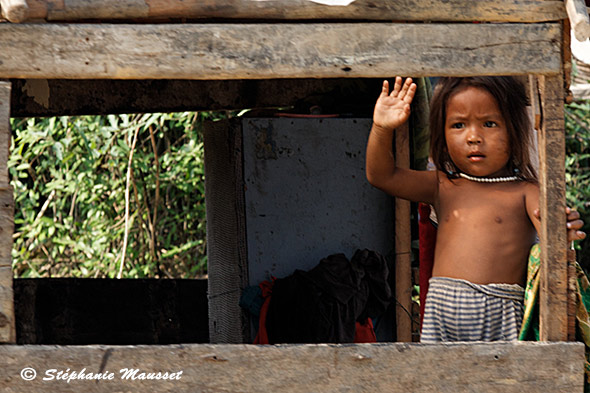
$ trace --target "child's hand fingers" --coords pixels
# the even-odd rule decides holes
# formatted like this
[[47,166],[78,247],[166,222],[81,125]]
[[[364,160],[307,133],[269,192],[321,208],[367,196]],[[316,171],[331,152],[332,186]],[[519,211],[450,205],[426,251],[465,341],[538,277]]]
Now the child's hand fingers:
[[399,99],[404,100],[404,99],[407,94],[409,89],[412,84],[412,79],[410,78],[406,78],[404,82],[400,92],[398,96]]
[[382,86],[382,90],[380,94],[380,97],[385,97],[389,95],[389,82],[386,80],[384,80]]
[[567,223],[566,225],[568,234],[568,241],[581,240],[585,238],[586,234],[580,230],[583,227],[584,223],[580,216],[579,212],[568,207],[566,207]]
[[568,207],[566,207],[566,213],[568,221],[578,219],[580,218],[580,216],[579,212]]
[[395,78],[395,82],[394,87],[390,94],[390,96],[395,97],[397,97],[402,87],[402,78],[398,76]]
[[576,240],[582,240],[586,237],[586,233],[582,231],[573,229],[569,230],[568,231],[568,242],[570,242]]
[[403,101],[409,104],[411,103],[414,97],[416,90],[416,84],[412,83],[409,87],[407,92],[403,99]]
[[[582,240],[586,237],[586,233],[580,230],[583,227],[584,223],[580,216],[578,212],[566,206],[566,211],[567,221],[566,225],[568,242],[576,240]],[[533,212],[534,216],[541,221],[540,209],[535,209]]]

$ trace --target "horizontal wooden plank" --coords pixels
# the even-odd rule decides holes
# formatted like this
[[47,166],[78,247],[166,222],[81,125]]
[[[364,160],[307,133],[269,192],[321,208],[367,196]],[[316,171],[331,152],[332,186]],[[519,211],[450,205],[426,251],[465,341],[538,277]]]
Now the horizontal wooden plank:
[[552,21],[566,18],[563,2],[556,0],[551,1],[537,0],[506,0],[484,1],[460,0],[411,0],[401,1],[379,0],[357,0],[346,6],[330,6],[307,0],[112,0],[70,0],[66,1],[46,0],[29,0],[29,19],[40,19],[51,21],[122,19],[145,20],[212,18],[243,19],[273,19],[277,20],[296,19],[337,19],[405,21],[460,21],[529,22]]
[[[100,346],[0,346],[0,379],[3,390],[17,392],[101,392],[146,391],[169,392],[371,392],[383,391],[392,392],[449,392],[478,391],[510,393],[563,391],[574,393],[583,391],[584,346],[580,343],[505,343],[488,343],[426,345],[414,344],[308,345],[259,346],[243,345]],[[99,372],[103,380],[77,379],[80,374],[88,378],[96,377]]]
[[363,23],[359,24],[296,24],[126,25],[75,24],[67,25],[37,24],[0,24],[0,78],[69,79],[231,79],[381,77],[397,74],[417,76],[440,75],[557,74],[560,70],[560,27],[558,23],[530,24],[388,24]]
[[339,79],[308,79],[234,80],[79,80],[12,79],[13,84],[10,116],[16,117],[35,117],[92,114],[167,112],[214,110],[229,110],[258,109],[263,110],[262,116],[272,116],[278,107],[293,107],[294,113],[311,114],[311,107],[325,114],[345,114],[349,116],[364,117],[371,117],[374,104],[382,83],[382,79],[359,79],[355,78]]

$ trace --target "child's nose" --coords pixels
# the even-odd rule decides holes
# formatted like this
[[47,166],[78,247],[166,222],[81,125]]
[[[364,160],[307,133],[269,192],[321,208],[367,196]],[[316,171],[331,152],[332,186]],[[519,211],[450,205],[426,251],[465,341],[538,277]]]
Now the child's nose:
[[482,142],[481,134],[476,130],[472,128],[472,129],[469,130],[467,136],[467,143],[470,144],[481,144]]

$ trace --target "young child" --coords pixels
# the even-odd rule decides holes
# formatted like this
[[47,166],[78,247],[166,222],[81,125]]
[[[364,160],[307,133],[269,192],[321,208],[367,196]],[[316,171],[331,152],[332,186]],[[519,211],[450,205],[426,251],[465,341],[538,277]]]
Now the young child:
[[[517,339],[523,315],[523,300],[528,254],[540,231],[539,202],[539,188],[535,171],[530,158],[531,126],[527,110],[527,98],[523,85],[512,77],[441,78],[437,83],[432,100],[430,118],[431,156],[436,166],[436,171],[418,171],[396,167],[392,147],[393,131],[407,121],[416,86],[409,77],[402,85],[402,79],[397,76],[393,90],[389,93],[389,84],[385,80],[375,107],[372,127],[367,147],[366,174],[371,184],[396,197],[432,205],[437,213],[438,225],[432,278],[429,283],[422,330],[421,342],[454,341],[488,341]],[[577,212],[566,208],[568,241],[583,239],[586,234],[578,230],[584,225]]]

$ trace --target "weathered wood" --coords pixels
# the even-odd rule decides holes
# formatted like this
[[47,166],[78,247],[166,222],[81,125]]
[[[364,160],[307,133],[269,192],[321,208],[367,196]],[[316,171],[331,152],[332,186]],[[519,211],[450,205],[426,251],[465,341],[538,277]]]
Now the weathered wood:
[[[528,93],[530,102],[531,112],[533,122],[533,126],[535,130],[540,130],[541,124],[540,99],[537,78],[535,75],[529,75],[528,89]],[[536,161],[538,161],[538,157]]]
[[16,117],[38,117],[70,115],[194,111],[255,109],[268,110],[268,116],[274,113],[271,108],[292,107],[295,113],[310,114],[310,107],[320,107],[323,113],[344,113],[359,117],[371,117],[375,99],[375,91],[379,91],[383,79],[349,79],[288,79],[254,80],[203,81],[195,80],[46,80],[42,79],[12,80],[11,116]]
[[368,77],[389,77],[392,73],[416,76],[441,75],[488,75],[533,73],[553,75],[561,71],[561,49],[556,43],[561,41],[561,29],[558,23],[532,24],[390,24],[361,23],[357,24],[295,24],[121,25],[89,24],[63,25],[41,24],[0,24],[0,78],[67,79],[241,79]]
[[28,14],[29,10],[26,0],[0,0],[0,5],[2,16],[11,22],[15,23],[19,23],[24,21],[28,18]]
[[210,343],[241,343],[250,341],[249,320],[246,313],[240,308],[239,303],[242,289],[249,285],[247,259],[242,160],[242,135],[240,122],[220,121],[207,123],[204,129],[205,163],[205,187],[207,218],[207,246],[208,268],[209,328]]
[[16,343],[12,280],[12,261],[11,257],[12,245],[12,236],[14,232],[14,207],[13,188],[9,185],[8,166],[8,161],[11,136],[10,117],[11,82],[0,82],[0,342]]
[[12,135],[10,126],[11,106],[11,82],[4,82],[0,81],[0,188],[9,183],[8,165],[9,151],[11,143],[11,135]]
[[15,317],[13,299],[13,285],[12,262],[11,254],[13,241],[12,236],[14,232],[14,208],[13,189],[7,184],[3,184],[0,189],[0,343],[16,343]]
[[539,301],[540,307],[540,335],[542,341],[565,341],[568,337],[568,328],[567,307],[568,301],[567,244],[565,202],[565,148],[563,82],[562,75],[551,77],[539,77],[538,82],[541,95],[541,127],[539,135],[540,184],[541,242],[541,281]]
[[[412,287],[411,252],[411,232],[410,209],[410,202],[400,198],[395,198],[395,282],[397,342],[412,342]],[[409,130],[408,123],[406,123],[395,131],[395,154],[396,166],[402,168],[410,168],[410,151]]]
[[[256,346],[248,345],[99,346],[0,346],[0,386],[7,392],[116,392],[139,391],[178,392],[433,392],[559,392],[577,393],[583,391],[584,346],[580,343],[565,343],[505,342],[501,343],[487,343],[432,345],[408,344],[313,345]],[[87,376],[100,373],[107,378],[112,374],[112,379],[92,380],[80,380],[72,378],[73,372]],[[137,377],[159,372],[175,379],[143,380]],[[125,369],[137,369],[136,378],[122,378]],[[25,368],[34,368],[37,377],[27,382],[23,377],[32,376],[32,371]]]
[[590,20],[586,5],[584,0],[565,0],[566,11],[575,37],[578,41],[582,42],[590,38]]
[[12,266],[4,264],[7,261],[3,261],[4,265],[0,265],[0,343],[16,343],[15,317],[13,299]]
[[31,10],[29,18],[51,21],[60,21],[110,19],[128,19],[151,20],[213,18],[238,19],[338,19],[404,21],[448,21],[527,22],[556,21],[567,17],[561,1],[502,0],[488,1],[456,0],[447,1],[437,0],[416,0],[398,1],[376,0],[357,0],[346,6],[328,6],[305,0],[183,0],[103,0],[99,1],[77,0],[60,1],[56,0],[29,0]]

